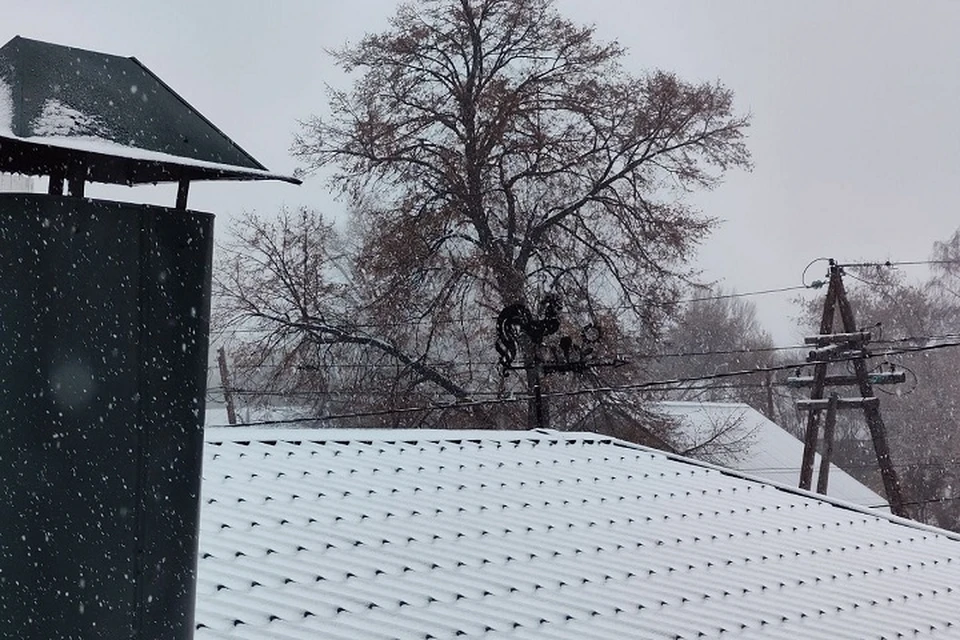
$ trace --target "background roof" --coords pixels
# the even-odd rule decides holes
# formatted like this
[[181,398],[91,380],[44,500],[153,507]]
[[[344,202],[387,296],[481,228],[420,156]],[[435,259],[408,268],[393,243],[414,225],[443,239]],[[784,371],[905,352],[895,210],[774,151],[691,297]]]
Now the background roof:
[[[713,452],[707,459],[711,462],[792,487],[798,487],[803,448],[801,441],[748,405],[738,403],[662,402],[656,404],[656,411],[674,419],[681,432],[681,440],[691,446],[706,439],[708,435],[720,429],[728,430],[713,446]],[[828,496],[867,507],[880,507],[889,513],[886,499],[832,463],[828,483]],[[821,463],[821,455],[815,454],[814,483]]]

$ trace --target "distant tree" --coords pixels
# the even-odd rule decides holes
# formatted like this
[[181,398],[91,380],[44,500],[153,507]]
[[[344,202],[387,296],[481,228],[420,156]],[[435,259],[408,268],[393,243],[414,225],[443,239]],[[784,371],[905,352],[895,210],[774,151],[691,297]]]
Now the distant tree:
[[[654,377],[660,379],[694,378],[768,367],[778,362],[772,339],[757,320],[755,307],[750,300],[719,290],[708,289],[697,295],[697,301],[684,304],[677,315],[668,323],[660,349],[663,354],[651,367]],[[702,380],[677,385],[664,395],[670,399],[706,401],[736,401],[746,403],[772,419],[777,419],[773,374],[758,373],[752,375]]]
[[[356,262],[365,286],[365,309],[405,335],[396,337],[422,359],[451,363],[451,378],[510,393],[473,364],[489,357],[495,316],[505,305],[521,302],[534,309],[547,292],[560,293],[569,311],[607,325],[606,340],[655,333],[665,319],[662,303],[674,299],[689,273],[685,261],[714,224],[683,201],[689,191],[714,187],[727,169],[750,167],[744,140],[747,118],[734,112],[731,92],[718,83],[690,84],[665,71],[633,76],[620,66],[625,51],[616,43],[597,43],[592,29],[578,26],[560,17],[549,0],[419,0],[401,6],[386,33],[371,35],[333,54],[338,63],[357,78],[352,90],[331,92],[330,115],[306,121],[292,148],[307,170],[333,168],[333,184],[350,205],[359,239]],[[538,381],[532,343],[522,349],[527,396]],[[315,331],[310,316],[300,331]]]
[[941,324],[945,327],[955,328],[960,326],[960,228],[946,240],[935,242],[931,258],[932,262],[932,274],[928,285],[932,295],[939,297],[943,303],[941,311]]

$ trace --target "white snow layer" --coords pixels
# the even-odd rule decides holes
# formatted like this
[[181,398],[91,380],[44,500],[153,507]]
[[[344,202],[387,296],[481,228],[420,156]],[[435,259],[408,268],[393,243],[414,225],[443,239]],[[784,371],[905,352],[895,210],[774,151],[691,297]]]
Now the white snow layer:
[[44,103],[41,113],[31,124],[32,133],[38,136],[80,136],[109,137],[109,129],[98,117],[89,115],[71,107],[56,99],[47,99]]
[[[55,148],[102,154],[125,159],[159,162],[187,167],[220,170],[253,178],[289,180],[288,177],[267,171],[228,164],[200,160],[128,146],[96,136],[86,135],[37,135],[28,137],[16,137],[16,139]],[[0,125],[0,136],[15,137],[8,128],[5,132]]]
[[288,176],[262,170],[221,163],[206,161],[138,148],[109,140],[110,128],[100,118],[86,114],[55,99],[49,99],[45,102],[40,114],[31,124],[33,135],[26,137],[15,136],[13,132],[13,102],[11,87],[0,78],[0,136],[62,149],[103,154],[125,159],[158,162],[194,168],[219,170],[242,176],[259,179],[291,180]]
[[[708,461],[712,463],[731,468],[791,487],[798,486],[803,448],[803,443],[755,410],[744,404],[728,403],[664,402],[657,404],[658,411],[675,419],[682,438],[690,444],[701,442],[715,432],[721,430]],[[832,463],[827,492],[829,496],[862,506],[875,507],[886,504],[887,500]],[[815,455],[815,470],[819,469],[821,461],[820,454]]]

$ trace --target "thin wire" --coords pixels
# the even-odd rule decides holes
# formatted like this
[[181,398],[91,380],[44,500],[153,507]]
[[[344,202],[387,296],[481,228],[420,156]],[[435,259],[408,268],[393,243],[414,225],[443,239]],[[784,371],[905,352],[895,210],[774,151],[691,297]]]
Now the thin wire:
[[805,287],[812,288],[821,288],[826,281],[820,280],[807,284],[806,280],[806,275],[809,269],[815,264],[822,261],[829,262],[830,258],[820,257],[814,259],[806,265],[801,274],[801,282]]
[[[674,387],[688,383],[715,380],[748,375],[797,369],[802,366],[850,361],[864,359],[861,354],[825,361],[815,361],[760,367],[751,369],[716,373],[709,375],[653,381],[616,386],[598,387],[567,391],[542,393],[542,398],[575,397],[599,393],[614,393],[628,391],[655,390],[659,387]],[[257,421],[239,424],[234,426],[260,426],[311,422],[392,415],[451,409],[461,409],[529,401],[534,397],[525,394],[511,397],[487,400],[461,401],[438,403],[433,406],[407,407],[385,410],[372,410],[368,411],[308,418],[294,418],[283,420]],[[898,350],[889,350],[881,354],[869,354],[869,358],[942,349],[960,346],[960,342],[918,347],[905,347]]]
[[[956,466],[960,466],[960,460],[950,458],[938,461],[925,460],[921,461],[901,462],[893,465],[896,469],[905,470],[927,468],[939,468]],[[761,473],[775,471],[799,471],[801,467],[789,466],[774,466],[770,467],[760,467],[744,468],[739,470],[744,472]],[[845,471],[852,469],[878,469],[880,465],[876,462],[863,464],[839,464],[833,461],[832,464]]]
[[901,363],[896,363],[885,361],[877,365],[873,370],[874,371],[880,368],[882,373],[882,367],[888,364],[892,367],[895,366],[903,369],[911,375],[913,379],[913,384],[906,392],[898,390],[894,391],[888,391],[881,386],[878,390],[887,395],[902,397],[910,395],[916,391],[920,385],[919,376],[911,369]]
[[[960,500],[960,496],[949,496],[949,497],[918,500],[913,501],[901,502],[901,505],[906,506],[917,506],[934,503],[948,502]],[[891,505],[885,503],[884,504],[872,505],[867,505],[866,508],[875,509],[882,508],[886,508]]]
[[[739,293],[724,294],[679,300],[674,302],[669,302],[651,303],[655,306],[661,306],[666,307],[680,304],[738,298],[794,291],[812,288],[811,286],[803,285],[790,286],[770,289]],[[634,307],[627,306],[622,307],[597,307],[602,309],[619,310],[630,309]]]
[[[295,396],[305,397],[320,396],[367,396],[392,397],[396,395],[388,392],[352,391],[318,390],[311,390],[289,391],[277,389],[269,390],[262,390],[228,387],[227,390],[231,393],[241,395],[282,397]],[[709,391],[729,389],[747,389],[775,387],[789,388],[792,386],[786,382],[774,381],[769,384],[765,383],[735,383],[704,386],[679,385],[671,386],[664,385],[653,389],[658,392],[667,391]],[[485,396],[504,398],[504,392],[485,391],[467,393],[468,397]],[[225,391],[223,386],[208,387],[208,394]],[[434,396],[438,401],[448,396]]]
[[[256,370],[284,368],[289,366],[301,371],[322,371],[332,368],[355,369],[403,369],[409,366],[398,361],[388,363],[379,362],[369,363],[341,363],[325,365],[289,365],[279,364],[275,365],[267,364],[234,364],[233,368],[237,370]],[[423,362],[417,363],[430,367],[447,367],[454,365],[474,366],[495,365],[497,361],[460,361],[452,363],[439,361],[435,363]],[[218,370],[218,364],[208,364],[208,371]]]
[[[739,355],[811,349],[811,345],[803,344],[778,346],[721,350],[683,351],[660,353],[621,352],[621,357],[638,360],[652,360],[689,357],[698,357],[716,355]],[[939,335],[919,336],[911,336],[874,340],[869,344],[878,345],[894,345],[909,342],[928,342],[938,340],[960,340],[960,333],[948,333]],[[401,368],[405,366],[394,363],[344,363],[340,364],[331,364],[329,368],[382,368],[389,369]],[[495,366],[497,361],[468,361],[453,363],[460,366],[469,367]],[[238,370],[274,369],[275,365],[261,364],[259,365],[235,365]],[[212,371],[218,369],[218,364],[209,364],[207,370]],[[801,366],[814,363],[803,363],[796,366]],[[324,367],[317,366],[318,371]],[[450,363],[441,363],[445,366]]]
[[837,264],[838,267],[864,268],[869,267],[912,267],[939,264],[960,264],[960,260],[886,260],[882,262],[848,262]]
[[932,340],[949,340],[960,339],[960,333],[949,333],[944,334],[925,336],[907,336],[898,338],[894,338],[875,340],[871,341],[871,344],[892,344],[906,342],[915,342],[919,341],[928,342]]
[[[737,349],[658,353],[639,353],[625,352],[621,353],[621,357],[637,360],[653,360],[688,357],[698,357],[716,355],[737,355],[767,353],[782,351],[793,351],[810,348],[810,345],[790,345],[788,346],[780,346]],[[330,364],[329,368],[405,368],[403,364],[370,363],[372,364],[346,363],[344,364]],[[495,366],[500,362],[491,360],[489,361],[458,361],[454,363],[441,363],[445,366],[452,364],[467,367]],[[237,365],[237,369],[247,370],[270,369],[277,368],[273,365],[260,364],[258,365]],[[212,364],[207,366],[209,371],[218,370],[218,365]],[[316,366],[317,371],[324,367]]]
[[[700,302],[740,298],[811,289],[820,289],[826,282],[822,280],[816,280],[808,284],[806,280],[807,271],[818,262],[829,261],[829,258],[819,257],[807,264],[801,275],[802,284],[777,288],[683,299],[669,302],[657,302],[647,301],[646,304],[659,307],[669,307],[677,305]],[[435,324],[460,324],[485,320],[495,320],[496,316],[483,314],[460,319],[440,320],[429,320],[425,319],[386,323],[362,323],[350,325],[352,329],[379,329],[391,327],[420,326]],[[959,260],[893,261],[881,262],[841,263],[839,267],[884,267],[947,264],[960,264]],[[247,328],[236,328],[222,333],[239,334],[261,334],[270,332],[261,329]],[[593,308],[608,311],[621,311],[635,309],[633,305],[606,306],[600,305]],[[846,274],[860,281],[875,286],[879,285],[864,280],[852,274]]]
[[929,345],[924,345],[909,347],[902,347],[896,350],[891,350],[870,354],[870,357],[883,357],[891,355],[897,355],[909,353],[915,353],[960,346],[960,342],[946,342],[942,343]]
[[854,274],[853,272],[847,271],[844,275],[852,278],[862,283],[875,288],[881,288],[885,286],[883,283],[876,282],[868,280]]
[[788,346],[780,346],[737,349],[697,351],[647,354],[625,354],[623,356],[638,359],[661,359],[683,357],[694,357],[714,355],[731,355],[765,353],[792,350],[809,349],[811,345],[790,345]]
[[874,262],[846,263],[838,264],[838,266],[846,268],[847,267],[855,268],[860,267],[886,267],[909,266],[935,265],[940,264],[960,264],[960,260],[924,260],[892,261],[888,260],[883,262]]
[[[814,288],[819,288],[819,285],[796,285],[784,287],[761,290],[682,299],[674,301],[663,302],[655,301],[644,301],[648,306],[667,307],[691,303],[765,295]],[[349,329],[378,329],[395,327],[422,326],[434,324],[467,324],[484,320],[493,321],[498,317],[494,315],[479,314],[474,316],[445,320],[431,320],[425,319],[383,323],[367,323],[345,324]],[[638,305],[593,305],[594,309],[604,311],[627,311],[635,309]],[[271,333],[267,330],[252,328],[236,328],[220,332],[232,334],[260,334]]]

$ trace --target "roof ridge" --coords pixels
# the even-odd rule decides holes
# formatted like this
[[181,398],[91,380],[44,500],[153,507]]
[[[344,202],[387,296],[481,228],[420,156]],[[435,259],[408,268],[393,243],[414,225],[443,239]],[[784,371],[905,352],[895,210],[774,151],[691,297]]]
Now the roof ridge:
[[650,406],[664,406],[699,407],[736,408],[752,408],[749,404],[742,402],[708,401],[702,401],[665,400],[652,402]]
[[196,108],[186,101],[182,96],[137,58],[131,55],[128,59],[139,66],[143,71],[157,82],[188,109],[218,133],[253,164],[261,170],[268,171],[268,169],[243,148],[205,116]]
[[27,37],[17,34],[8,43],[8,44],[18,40],[42,45],[46,46],[72,50],[87,54],[91,53],[121,60],[130,60],[132,57],[97,50],[89,49],[79,46],[69,45]]
[[494,441],[515,440],[528,440],[535,441],[564,439],[572,441],[587,439],[593,441],[614,442],[615,438],[595,433],[579,431],[560,431],[545,429],[523,430],[442,429],[390,428],[315,428],[222,426],[204,428],[204,441],[209,442],[285,441],[339,442],[362,441],[406,441],[417,440],[438,442],[443,441],[486,440]]

